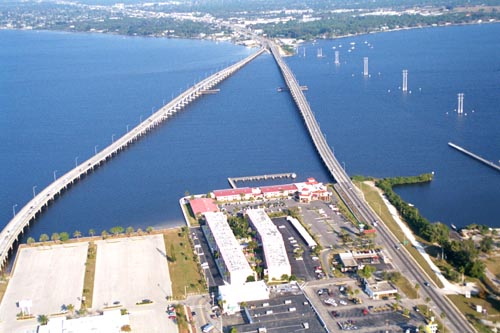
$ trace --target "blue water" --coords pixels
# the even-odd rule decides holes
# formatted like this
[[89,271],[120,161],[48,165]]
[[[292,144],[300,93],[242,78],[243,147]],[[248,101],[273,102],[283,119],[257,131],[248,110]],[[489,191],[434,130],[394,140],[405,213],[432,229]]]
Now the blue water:
[[[306,44],[307,56],[299,55],[286,59],[300,82],[309,86],[307,97],[339,160],[345,163],[348,173],[382,176],[407,175],[435,171],[435,180],[429,185],[402,188],[397,191],[430,219],[463,225],[474,222],[500,226],[500,174],[449,148],[446,143],[451,140],[491,160],[500,159],[500,112],[498,105],[500,80],[500,24],[405,31]],[[225,43],[44,32],[0,31],[0,141],[0,225],[11,219],[13,204],[18,209],[31,198],[33,185],[38,192],[53,179],[55,169],[58,177],[86,158],[121,134],[172,96],[206,75],[251,53],[250,49]],[[31,228],[27,234],[37,238],[42,233],[79,230],[86,234],[91,227],[98,232],[116,225],[140,227],[165,227],[183,223],[177,200],[186,193],[203,193],[228,186],[226,177],[295,171],[299,178],[313,176],[325,182],[329,179],[305,132],[302,122],[288,94],[275,92],[283,82],[271,56],[265,54],[223,83],[219,94],[204,97],[67,192]],[[454,111],[457,92],[464,92],[467,116],[458,117]],[[409,94],[403,95],[400,90],[402,68],[409,69]],[[362,75],[362,56],[369,56],[371,77],[364,79]],[[340,68],[333,65],[333,48],[342,43]],[[322,47],[325,58],[316,58],[317,47]],[[355,51],[347,52],[350,42],[356,42]]]

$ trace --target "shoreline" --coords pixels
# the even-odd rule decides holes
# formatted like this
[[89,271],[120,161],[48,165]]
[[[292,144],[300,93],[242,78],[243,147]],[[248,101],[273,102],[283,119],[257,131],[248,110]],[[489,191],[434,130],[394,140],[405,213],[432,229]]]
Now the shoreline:
[[[459,294],[464,295],[467,290],[470,291],[475,289],[474,287],[457,285],[451,282],[444,277],[439,268],[435,265],[430,256],[425,250],[425,248],[416,238],[414,234],[400,216],[397,210],[387,199],[384,192],[380,188],[376,187],[374,181],[364,181],[363,183],[376,191],[388,210],[392,218],[397,225],[411,244],[420,254],[428,264],[444,286],[445,287],[439,289],[445,294]],[[391,230],[386,227],[389,231]]]

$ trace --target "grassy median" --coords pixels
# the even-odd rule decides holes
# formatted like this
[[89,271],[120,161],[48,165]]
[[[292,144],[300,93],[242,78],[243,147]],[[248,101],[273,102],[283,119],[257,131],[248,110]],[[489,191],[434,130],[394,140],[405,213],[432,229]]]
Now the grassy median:
[[173,299],[184,299],[187,294],[194,293],[202,293],[206,291],[206,284],[203,276],[196,256],[191,245],[189,237],[189,228],[177,228],[167,230],[163,233],[169,268],[170,276],[172,283]]
[[87,259],[85,265],[86,266],[85,271],[83,291],[83,296],[86,301],[82,301],[82,308],[91,308],[93,299],[93,293],[95,277],[96,263],[97,249],[97,245],[91,240],[88,247]]
[[[405,235],[397,223],[393,218],[384,202],[379,194],[377,189],[363,182],[355,181],[355,185],[363,191],[365,199],[372,208],[379,216],[384,223],[402,244],[407,240]],[[436,284],[439,288],[443,288],[444,286],[430,266],[417,249],[410,245],[405,245],[406,249],[427,274]]]

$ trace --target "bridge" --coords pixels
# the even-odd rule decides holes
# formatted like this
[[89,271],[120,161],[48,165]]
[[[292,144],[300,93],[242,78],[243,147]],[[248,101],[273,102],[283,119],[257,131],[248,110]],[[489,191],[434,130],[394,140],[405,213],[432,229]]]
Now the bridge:
[[[268,40],[261,39],[262,43],[270,49],[280,70],[288,88],[304,120],[307,129],[315,147],[324,164],[336,182],[334,186],[336,191],[359,222],[372,225],[374,221],[378,220],[377,216],[354,185],[335,157],[324,136],[304,94],[292,72],[282,58],[277,45]],[[380,242],[384,245],[402,274],[420,285],[425,285],[424,281],[430,281],[430,278],[415,260],[405,249],[397,250],[393,245],[399,243],[398,239],[380,222],[377,227]],[[447,319],[446,326],[453,332],[477,332],[454,305],[434,287],[430,286],[420,291],[422,299],[428,295],[440,311],[445,314]]]
[[30,223],[35,220],[38,215],[59,196],[82,177],[92,172],[126,148],[181,110],[192,101],[205,94],[214,93],[213,87],[233,74],[264,52],[265,48],[260,50],[244,59],[212,75],[189,88],[135,127],[90,158],[58,178],[39,193],[22,208],[10,221],[0,233],[0,270],[2,270],[16,241]]

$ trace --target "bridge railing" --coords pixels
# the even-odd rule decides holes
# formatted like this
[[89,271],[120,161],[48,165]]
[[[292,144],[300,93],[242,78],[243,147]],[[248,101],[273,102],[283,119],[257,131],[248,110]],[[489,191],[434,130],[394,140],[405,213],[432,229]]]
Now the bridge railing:
[[208,90],[228,77],[247,64],[265,51],[265,48],[260,50],[240,61],[206,78],[189,88],[122,136],[100,151],[79,165],[64,174],[51,183],[20,209],[18,213],[13,217],[0,233],[0,271],[8,259],[9,254],[20,234],[22,234],[25,227],[41,213],[45,207],[70,185],[78,181],[80,177],[91,172],[100,165],[155,127],[193,100],[201,95],[203,90]]

